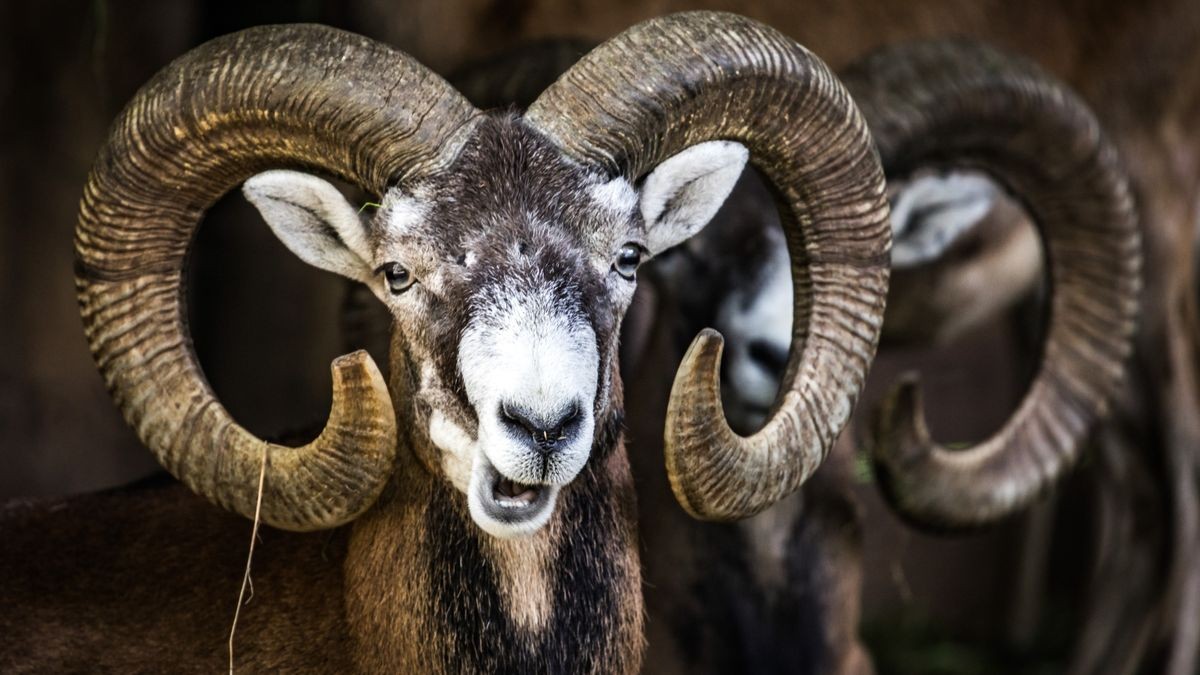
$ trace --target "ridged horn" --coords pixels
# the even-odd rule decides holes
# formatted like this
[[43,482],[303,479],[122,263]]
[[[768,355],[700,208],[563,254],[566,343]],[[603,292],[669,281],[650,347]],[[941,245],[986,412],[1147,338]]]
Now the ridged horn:
[[747,438],[730,430],[719,397],[720,334],[708,329],[696,337],[679,368],[671,394],[665,432],[665,457],[671,485],[679,502],[695,518],[731,521],[757,514],[794,490],[818,467],[849,418],[878,342],[887,285],[890,232],[882,171],[866,126],[847,92],[821,61],[781,33],[741,16],[710,12],[675,14],[639,24],[593,50],[537,99],[526,116],[574,159],[637,180],[665,158],[693,144],[712,139],[736,140],[748,147],[753,162],[773,184],[786,207],[782,213],[796,293],[792,349],[778,400],[764,428]]
[[981,46],[957,40],[894,47],[870,56],[843,76],[868,122],[889,176],[904,176],[921,167],[967,168],[986,172],[1025,205],[1040,234],[1049,267],[1046,330],[1038,372],[1022,402],[998,432],[966,450],[949,450],[930,439],[915,378],[905,378],[881,407],[875,422],[873,449],[880,482],[897,512],[916,524],[941,530],[986,525],[1027,505],[1052,484],[1076,461],[1081,443],[1122,379],[1137,316],[1141,261],[1139,229],[1126,177],[1116,152],[1087,106],[1070,90],[1029,63]]
[[262,452],[267,451],[268,465],[261,517],[270,525],[294,531],[340,526],[371,506],[392,472],[396,450],[396,420],[389,394],[374,362],[362,352],[333,361],[333,409],[322,435],[305,447],[291,448],[267,444],[234,422],[208,386],[191,346],[184,303],[185,260],[199,220],[214,201],[253,174],[269,168],[304,168],[337,176],[378,195],[395,182],[419,178],[445,165],[474,110],[444,82],[404,54],[362,37],[319,25],[258,27],[213,40],[189,52],[159,72],[136,95],[116,121],[86,183],[76,235],[77,286],[86,335],[99,368],[125,418],[166,469],[199,494],[246,517],[253,516]]

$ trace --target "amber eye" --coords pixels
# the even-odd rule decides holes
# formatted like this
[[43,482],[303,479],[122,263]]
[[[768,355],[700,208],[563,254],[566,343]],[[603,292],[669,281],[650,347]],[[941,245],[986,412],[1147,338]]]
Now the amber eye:
[[379,268],[383,271],[387,286],[390,292],[397,295],[407,290],[414,282],[412,275],[407,269],[398,263],[388,263]]
[[624,278],[632,280],[635,276],[636,271],[639,266],[642,259],[643,251],[641,247],[636,244],[631,243],[627,243],[619,250],[613,265],[613,269]]

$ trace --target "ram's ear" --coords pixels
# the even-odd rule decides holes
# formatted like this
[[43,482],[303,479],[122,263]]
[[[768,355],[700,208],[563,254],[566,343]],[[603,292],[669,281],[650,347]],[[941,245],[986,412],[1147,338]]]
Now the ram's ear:
[[646,226],[647,246],[652,255],[656,255],[694,235],[708,223],[726,200],[741,174],[748,158],[748,151],[739,143],[727,141],[710,141],[691,146],[660,163],[646,178],[641,189],[640,208]]
[[972,173],[951,173],[946,175],[917,177],[903,185],[892,199],[891,217],[893,229],[892,267],[897,268],[914,267],[938,258],[956,241],[976,227],[993,208],[1001,191],[996,183],[984,176]]
[[258,210],[279,239],[295,254],[310,265],[359,281],[368,281],[371,275],[369,267],[370,252],[364,225],[353,206],[331,183],[315,176],[295,171],[275,170],[255,175],[245,182],[242,193]]

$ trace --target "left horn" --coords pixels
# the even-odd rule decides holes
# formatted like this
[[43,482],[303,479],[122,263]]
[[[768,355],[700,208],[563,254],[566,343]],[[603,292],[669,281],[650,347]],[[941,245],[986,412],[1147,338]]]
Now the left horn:
[[723,338],[707,329],[693,341],[675,378],[665,425],[666,468],[677,499],[691,515],[708,520],[733,520],[757,514],[796,489],[814,472],[849,419],[877,345],[887,285],[890,230],[882,171],[867,128],[848,93],[819,59],[777,31],[737,15],[693,11],[644,22],[601,45],[568,71],[531,106],[526,117],[571,157],[615,175],[638,179],[671,154],[704,140],[723,139],[742,142],[787,206],[783,214],[796,300],[791,354],[777,401],[766,425],[751,437],[741,437],[728,427],[720,401],[719,370]]
[[395,183],[430,175],[450,161],[475,110],[446,83],[406,55],[362,37],[319,25],[262,26],[212,40],[177,59],[144,86],[117,119],[86,184],[76,234],[76,282],[86,335],[97,365],[125,418],[166,469],[200,495],[247,517],[256,514],[258,477],[263,457],[268,464],[260,515],[268,525],[298,531],[336,527],[352,520],[372,505],[393,473],[398,425],[392,399],[374,362],[364,352],[339,358],[333,364],[333,408],[323,433],[311,443],[295,449],[267,443],[237,423],[210,389],[192,348],[184,297],[189,247],[205,210],[222,195],[252,175],[269,168],[294,167],[330,173],[378,195]]
[[949,450],[930,439],[915,379],[904,380],[881,407],[875,430],[874,455],[882,487],[898,512],[916,524],[942,529],[970,527],[992,522],[1027,505],[1075,463],[1084,435],[1105,410],[1122,378],[1135,327],[1141,267],[1140,235],[1127,181],[1116,152],[1086,105],[1067,88],[1026,62],[977,45],[948,41],[908,45],[879,52],[851,69],[844,78],[869,123],[889,176],[902,176],[924,166],[973,168],[991,175],[1027,207],[1040,233],[1049,265],[1048,326],[1043,344],[1040,368],[1021,404],[998,432],[968,450]]

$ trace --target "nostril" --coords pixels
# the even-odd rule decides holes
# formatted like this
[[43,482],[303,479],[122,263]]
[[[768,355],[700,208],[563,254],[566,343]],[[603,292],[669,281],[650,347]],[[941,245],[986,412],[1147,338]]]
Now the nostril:
[[531,441],[540,452],[547,453],[554,451],[560,442],[568,440],[574,434],[580,412],[579,404],[572,404],[557,413],[546,416],[536,414],[513,404],[501,404],[500,415],[502,421],[511,432]]
[[788,346],[775,344],[764,340],[753,340],[748,347],[748,356],[750,360],[767,372],[776,375],[781,374],[787,364],[788,352]]
[[502,420],[506,426],[525,433],[532,433],[537,427],[537,425],[526,412],[515,406],[511,406],[507,404],[501,404],[500,411]]

